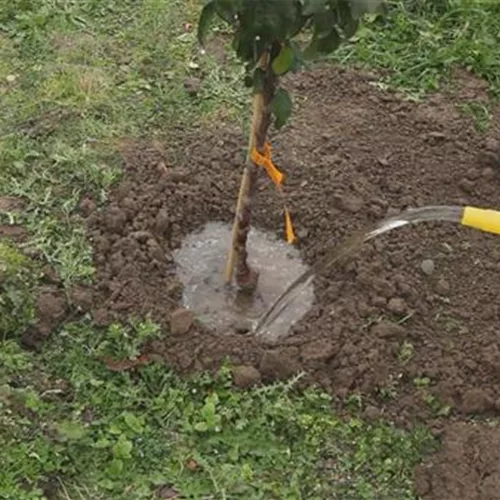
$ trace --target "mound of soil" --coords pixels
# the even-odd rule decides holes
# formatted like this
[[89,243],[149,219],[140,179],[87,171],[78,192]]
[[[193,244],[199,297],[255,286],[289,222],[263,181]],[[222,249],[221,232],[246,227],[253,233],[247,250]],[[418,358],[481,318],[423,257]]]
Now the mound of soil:
[[[171,328],[170,317],[181,305],[182,286],[176,277],[172,253],[188,233],[212,220],[232,221],[243,161],[245,140],[241,127],[222,122],[217,128],[179,131],[168,144],[131,143],[124,147],[126,174],[122,184],[112,193],[110,203],[103,211],[90,210],[88,225],[95,252],[97,276],[93,314],[98,325],[126,317],[150,315],[165,327],[164,339],[148,347],[180,372],[216,368],[228,356],[236,366],[241,385],[287,377],[302,370],[306,372],[305,382],[318,384],[341,400],[353,390],[364,395],[367,417],[389,416],[400,425],[412,425],[417,419],[434,420],[451,413],[460,420],[471,414],[486,416],[500,414],[500,353],[499,306],[500,240],[494,236],[440,222],[404,228],[365,246],[351,262],[316,278],[316,304],[286,340],[277,345],[265,345],[236,331],[212,332],[195,322],[185,328]],[[476,133],[473,121],[458,110],[456,98],[437,94],[424,103],[410,102],[373,86],[371,76],[330,67],[289,81],[298,108],[291,124],[273,141],[277,165],[287,173],[287,190],[304,260],[312,264],[323,255],[327,246],[337,243],[353,232],[405,208],[436,204],[453,204],[500,208],[500,186],[496,137],[500,138],[498,121],[493,121],[487,138]],[[282,234],[282,205],[273,187],[262,174],[254,218],[255,226]],[[436,487],[431,476],[425,499],[449,498]],[[454,498],[477,498],[458,493]]]

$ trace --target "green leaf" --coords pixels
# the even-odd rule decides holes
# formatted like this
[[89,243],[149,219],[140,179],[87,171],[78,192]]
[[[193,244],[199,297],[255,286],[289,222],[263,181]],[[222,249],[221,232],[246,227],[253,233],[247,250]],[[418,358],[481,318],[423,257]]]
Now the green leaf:
[[198,432],[205,432],[208,430],[208,426],[206,422],[199,422],[194,425],[194,429]]
[[75,422],[70,421],[66,421],[58,424],[58,431],[65,439],[70,440],[78,440],[82,438],[85,434],[85,429],[79,424]]
[[214,394],[207,397],[204,405],[201,410],[201,414],[208,426],[213,426],[216,420],[216,406],[218,399],[216,392]]
[[97,449],[102,449],[106,448],[110,445],[110,441],[109,440],[105,438],[101,438],[92,446]]
[[120,475],[122,473],[124,464],[122,460],[117,459],[113,459],[109,465],[106,470],[106,474],[109,476],[116,477]]
[[111,423],[108,429],[108,432],[114,435],[118,435],[122,434],[123,431],[121,427],[115,422]]
[[125,436],[121,435],[119,439],[113,447],[113,454],[115,458],[120,459],[127,459],[131,458],[131,452],[133,448],[133,445],[131,441],[127,440]]
[[283,46],[280,52],[276,58],[272,62],[272,69],[276,75],[282,75],[288,72],[292,68],[294,60],[294,52],[292,48],[288,46]]
[[275,120],[274,124],[277,129],[279,129],[284,126],[290,117],[292,112],[293,103],[291,98],[288,92],[284,89],[280,88],[277,91],[273,99],[270,104],[270,110],[274,116]]
[[130,429],[136,433],[139,434],[143,432],[144,428],[142,421],[137,417],[133,414],[128,412],[124,414],[124,418],[125,422]]
[[205,38],[214,16],[216,12],[215,4],[213,0],[212,0],[204,6],[200,15],[198,23],[197,37],[200,44],[204,45]]
[[304,55],[310,59],[314,57],[318,54],[329,54],[335,51],[339,46],[341,42],[341,38],[338,32],[334,27],[331,31],[326,37],[314,37],[310,44],[305,51]]

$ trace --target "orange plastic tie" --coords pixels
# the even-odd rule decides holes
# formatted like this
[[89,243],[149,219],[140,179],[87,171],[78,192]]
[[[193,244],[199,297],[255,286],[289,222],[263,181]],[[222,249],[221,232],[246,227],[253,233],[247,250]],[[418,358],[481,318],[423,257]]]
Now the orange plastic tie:
[[[251,159],[256,165],[265,169],[267,173],[282,195],[283,195],[282,186],[285,176],[274,164],[272,160],[272,149],[270,143],[265,142],[263,155],[255,147],[251,153]],[[284,207],[285,213],[285,229],[286,239],[289,244],[293,244],[297,239],[294,230],[291,216],[286,206]]]
[[289,211],[285,207],[285,221],[286,235],[287,243],[292,244],[296,242],[297,238],[295,234],[291,218]]
[[272,151],[269,143],[266,143],[264,147],[264,154],[259,153],[259,152],[255,147],[253,150],[251,156],[251,160],[257,165],[265,169],[267,173],[275,185],[280,188],[283,183],[285,177],[283,173],[276,167],[272,161],[271,154]]

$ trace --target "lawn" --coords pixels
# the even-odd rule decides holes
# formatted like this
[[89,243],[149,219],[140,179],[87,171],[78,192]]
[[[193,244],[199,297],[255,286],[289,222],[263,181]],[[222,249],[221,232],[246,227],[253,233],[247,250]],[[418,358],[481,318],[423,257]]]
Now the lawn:
[[[21,336],[34,323],[37,292],[54,276],[64,295],[80,284],[92,284],[94,277],[93,253],[82,215],[82,199],[91,198],[104,207],[110,191],[123,178],[122,144],[134,141],[166,141],[174,131],[236,119],[248,107],[250,97],[241,82],[242,72],[229,47],[224,25],[213,28],[218,40],[204,56],[196,43],[196,22],[202,3],[195,0],[11,0],[0,10],[0,445],[0,497],[9,500],[60,499],[83,500],[178,498],[207,499],[264,499],[415,500],[414,468],[437,444],[430,430],[420,426],[406,431],[385,420],[363,420],[356,394],[347,395],[349,412],[332,411],[332,398],[317,388],[303,389],[299,377],[242,391],[233,388],[229,363],[217,373],[180,377],[161,361],[129,371],[109,369],[101,358],[129,358],[139,355],[142,342],[162,337],[161,327],[145,317],[103,327],[93,324],[90,314],[76,314],[57,327],[37,351],[21,348]],[[378,72],[377,86],[398,89],[411,100],[423,99],[449,81],[454,67],[464,68],[484,79],[492,92],[491,102],[468,103],[461,112],[474,118],[479,131],[487,131],[500,85],[500,7],[494,2],[448,0],[439,8],[429,1],[391,1],[383,17],[368,17],[355,40],[331,57],[329,63],[363,67]]]

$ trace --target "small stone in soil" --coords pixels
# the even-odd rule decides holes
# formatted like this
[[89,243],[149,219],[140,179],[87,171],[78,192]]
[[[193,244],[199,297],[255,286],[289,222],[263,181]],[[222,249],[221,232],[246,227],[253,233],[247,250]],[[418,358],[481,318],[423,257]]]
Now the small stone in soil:
[[429,276],[433,274],[435,270],[435,264],[433,260],[431,259],[427,259],[422,261],[421,266],[420,266],[423,273]]
[[171,315],[170,323],[171,333],[174,335],[182,335],[187,333],[191,327],[193,323],[194,319],[193,313],[188,310],[183,308],[179,308],[174,311]]

